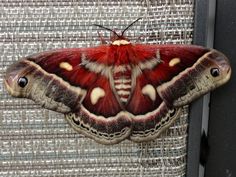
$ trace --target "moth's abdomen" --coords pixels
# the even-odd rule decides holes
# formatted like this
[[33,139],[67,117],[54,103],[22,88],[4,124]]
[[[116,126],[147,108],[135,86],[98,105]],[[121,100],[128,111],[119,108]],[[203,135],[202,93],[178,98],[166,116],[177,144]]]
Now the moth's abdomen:
[[124,104],[126,104],[130,95],[131,91],[131,86],[132,82],[131,77],[131,67],[128,65],[123,65],[121,66],[116,66],[114,69],[113,73],[114,87],[116,92],[118,96],[120,101]]

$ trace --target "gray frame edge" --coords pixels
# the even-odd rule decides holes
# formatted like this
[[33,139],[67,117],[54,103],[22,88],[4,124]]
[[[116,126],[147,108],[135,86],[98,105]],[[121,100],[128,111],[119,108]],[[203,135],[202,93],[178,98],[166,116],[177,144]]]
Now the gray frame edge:
[[209,132],[208,137],[210,149],[209,152],[209,156],[206,164],[206,168],[205,177],[236,177],[236,140],[235,142],[236,134],[236,112],[235,108],[236,102],[236,94],[235,90],[236,86],[236,52],[235,48],[236,44],[236,10],[236,0],[217,0],[216,19],[215,31],[214,48],[222,52],[229,58],[232,70],[231,78],[227,84],[214,91],[211,98],[211,104],[209,124]]
[[[204,177],[204,167],[200,165],[200,154],[201,136],[203,131],[205,131],[207,135],[208,128],[209,110],[209,106],[210,94],[208,94],[203,97],[197,100],[190,105],[189,118],[189,123],[187,151],[187,168],[186,177]],[[193,42],[194,44],[209,47],[213,47],[214,37],[214,29],[216,4],[216,0],[195,0],[195,8],[194,13],[195,11],[194,22],[194,31]]]

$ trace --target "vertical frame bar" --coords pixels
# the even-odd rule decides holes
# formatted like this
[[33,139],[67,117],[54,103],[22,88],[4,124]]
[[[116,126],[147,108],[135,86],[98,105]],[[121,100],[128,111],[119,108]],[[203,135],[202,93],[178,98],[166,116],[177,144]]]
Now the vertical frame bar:
[[[201,98],[190,105],[189,120],[188,144],[187,161],[187,177],[204,177],[204,167],[200,165],[200,156],[201,136],[204,131],[207,135],[208,128],[209,110],[209,106],[208,108],[210,97],[210,93]],[[213,47],[214,37],[215,10],[216,6],[216,0],[195,0],[195,7],[194,32],[194,36],[193,40],[194,44],[203,46],[208,47]]]
[[208,138],[210,147],[210,151],[207,163],[206,164],[206,170],[205,177],[236,177],[236,143],[235,139],[236,135],[236,110],[235,112],[236,104],[236,94],[235,90],[236,86],[236,59],[235,61],[236,53],[235,47],[236,45],[236,24],[235,26],[236,18],[236,0],[217,0],[215,33],[214,48],[226,54],[230,61],[232,69],[232,73],[230,81],[225,85],[219,89],[215,90],[212,94],[210,115],[209,134]]

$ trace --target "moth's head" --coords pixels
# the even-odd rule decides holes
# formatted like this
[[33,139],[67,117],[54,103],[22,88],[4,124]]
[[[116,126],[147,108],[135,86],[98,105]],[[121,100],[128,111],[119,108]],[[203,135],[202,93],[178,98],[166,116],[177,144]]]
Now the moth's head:
[[122,34],[118,34],[116,31],[109,28],[105,27],[101,25],[94,24],[94,26],[97,26],[106,30],[111,31],[113,35],[112,36],[110,40],[112,45],[116,45],[120,46],[121,45],[125,45],[130,44],[130,42],[128,38],[126,37],[125,36],[125,32],[135,23],[141,19],[142,18],[139,18],[133,22],[124,29],[121,33]]
[[116,45],[117,46],[130,44],[130,43],[129,39],[123,36],[119,36],[113,35],[111,38],[111,45]]
[[[213,51],[210,51],[207,57],[208,61],[207,59],[205,63],[202,64],[205,65],[208,69],[208,76],[211,77],[212,82],[215,84],[215,88],[216,87],[220,86],[224,84],[230,79],[231,73],[231,68],[228,60],[226,56],[220,52],[215,50],[211,50]],[[206,66],[210,65],[209,66],[209,67]]]
[[5,77],[5,83],[4,81],[7,90],[9,93],[10,94],[15,97],[28,97],[26,96],[30,93],[30,89],[31,81],[30,74],[31,70],[27,64],[23,61],[25,60],[21,60],[13,64],[7,69]]

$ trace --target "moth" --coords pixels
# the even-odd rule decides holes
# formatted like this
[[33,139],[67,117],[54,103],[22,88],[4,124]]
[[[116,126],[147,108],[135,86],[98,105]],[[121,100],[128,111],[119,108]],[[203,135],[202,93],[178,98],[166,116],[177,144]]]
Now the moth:
[[7,90],[12,96],[32,99],[37,103],[48,109],[65,114],[65,118],[75,130],[89,137],[102,144],[113,144],[118,143],[125,139],[129,139],[135,142],[140,142],[152,140],[156,138],[175,120],[179,117],[183,106],[190,103],[194,100],[212,90],[224,84],[230,79],[231,69],[229,62],[225,55],[216,50],[193,45],[153,45],[133,43],[124,35],[125,31],[137,21],[137,20],[131,24],[120,34],[113,30],[99,25],[98,26],[106,29],[112,31],[113,36],[108,44],[102,44],[96,47],[84,48],[70,48],[48,51],[26,57],[13,64],[7,69],[5,77],[5,85]]

